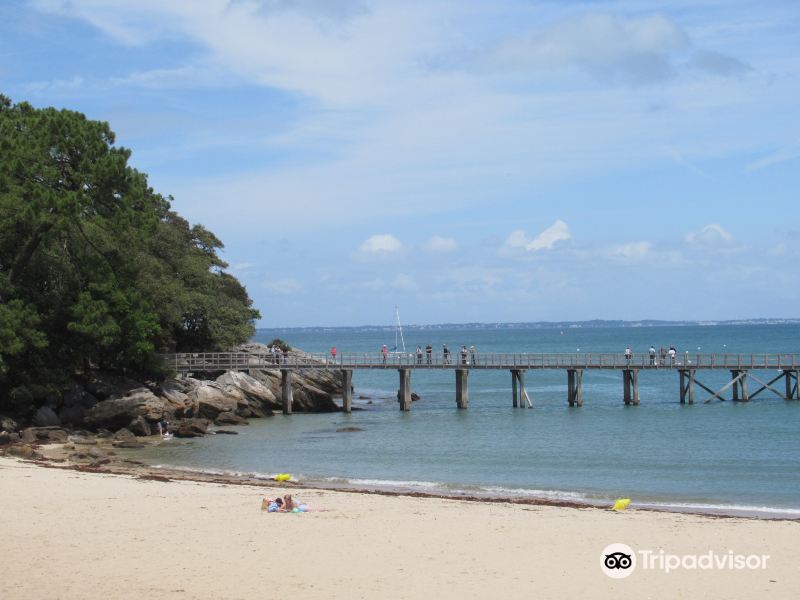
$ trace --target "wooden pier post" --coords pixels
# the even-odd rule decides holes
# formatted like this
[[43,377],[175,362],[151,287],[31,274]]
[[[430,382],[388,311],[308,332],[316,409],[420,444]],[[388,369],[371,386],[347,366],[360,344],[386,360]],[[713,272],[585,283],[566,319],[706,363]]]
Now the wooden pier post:
[[[747,371],[741,370],[731,370],[731,374],[733,382],[732,389],[732,401],[749,401],[749,398],[747,388]],[[740,396],[740,391],[741,393],[741,399]]]
[[679,369],[680,381],[680,403],[686,403],[687,397],[689,405],[694,403],[694,393],[695,373],[694,369]]
[[398,370],[400,378],[400,386],[399,395],[400,411],[410,411],[412,403],[411,394],[410,373],[411,375],[410,369],[406,368],[402,368]]
[[568,406],[583,406],[582,377],[583,369],[570,369],[567,371],[568,379]]
[[282,409],[283,414],[290,415],[292,414],[292,409],[293,399],[291,383],[292,383],[292,371],[288,369],[281,369],[281,387]]
[[468,406],[468,379],[469,369],[455,369],[456,377],[456,400],[457,408],[462,409],[466,409]]
[[527,408],[527,404],[524,398],[525,394],[527,393],[525,387],[525,370],[517,370],[517,378],[519,385],[519,408]]
[[518,370],[511,369],[512,383],[512,407],[517,408],[518,406],[518,397],[519,399],[518,390]]
[[800,371],[786,370],[784,372],[786,394],[785,395],[785,400],[800,399],[800,386],[798,386],[798,382],[800,382]]
[[352,370],[346,369],[341,370],[342,377],[343,395],[343,401],[342,405],[344,413],[351,413],[352,409]]
[[638,369],[625,369],[623,372],[623,397],[625,405],[639,405],[640,401],[638,383]]

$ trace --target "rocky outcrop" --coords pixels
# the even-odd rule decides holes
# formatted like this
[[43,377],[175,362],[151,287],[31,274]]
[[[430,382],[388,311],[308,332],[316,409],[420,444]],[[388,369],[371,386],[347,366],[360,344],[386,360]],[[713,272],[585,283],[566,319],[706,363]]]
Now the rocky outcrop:
[[[181,377],[156,383],[145,383],[123,375],[99,371],[92,372],[60,397],[50,397],[33,413],[25,416],[24,421],[39,430],[51,428],[85,428],[95,432],[106,431],[105,435],[124,429],[130,435],[116,441],[133,441],[135,436],[144,437],[156,433],[156,424],[163,419],[170,421],[173,433],[183,428],[181,436],[188,437],[207,433],[197,420],[202,419],[222,425],[245,425],[248,419],[272,416],[276,410],[281,410],[281,372],[276,368],[248,372],[226,372],[211,380]],[[341,409],[333,398],[343,393],[340,372],[322,369],[311,369],[292,373],[293,412],[335,412]],[[20,431],[19,423],[8,417],[0,416],[0,430],[15,434]],[[30,430],[21,438],[31,444],[51,441],[48,435]],[[260,354],[266,352],[266,347],[259,344],[246,344],[236,350]],[[291,351],[295,355],[304,355],[297,351]]]
[[85,422],[90,427],[103,427],[115,430],[125,427],[129,427],[138,417],[142,417],[149,422],[156,422],[165,416],[169,416],[170,405],[166,400],[155,395],[147,388],[140,385],[131,389],[118,391],[112,396],[98,403],[91,408],[86,415]]

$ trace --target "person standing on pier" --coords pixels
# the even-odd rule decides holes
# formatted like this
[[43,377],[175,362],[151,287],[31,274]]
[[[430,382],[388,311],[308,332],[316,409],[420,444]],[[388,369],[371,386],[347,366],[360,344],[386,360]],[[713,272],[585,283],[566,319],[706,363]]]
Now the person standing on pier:
[[629,365],[632,359],[632,351],[629,345],[625,350],[624,355],[626,360]]
[[656,365],[656,350],[655,348],[652,344],[649,349],[649,353],[650,363],[651,367]]
[[426,356],[427,364],[430,365],[432,364],[432,346],[429,342],[426,346],[425,353],[426,351]]
[[423,353],[422,349],[420,345],[418,345],[416,349],[416,353],[417,363],[418,365],[422,365],[422,361]]
[[388,355],[388,349],[387,345],[384,344],[381,349],[382,360],[384,365],[388,364],[387,363]]
[[461,349],[460,350],[461,358],[461,362],[462,366],[467,364],[467,360],[468,352],[466,345],[462,345]]
[[337,349],[334,345],[330,350],[330,353],[332,357],[332,359],[335,364],[336,361]]
[[672,346],[669,347],[668,353],[670,360],[670,366],[674,366],[677,352],[675,348]]
[[470,348],[470,355],[472,364],[475,365],[477,364],[477,353],[475,345],[471,345]]
[[449,360],[450,352],[446,344],[443,344],[443,363],[445,364],[449,364]]

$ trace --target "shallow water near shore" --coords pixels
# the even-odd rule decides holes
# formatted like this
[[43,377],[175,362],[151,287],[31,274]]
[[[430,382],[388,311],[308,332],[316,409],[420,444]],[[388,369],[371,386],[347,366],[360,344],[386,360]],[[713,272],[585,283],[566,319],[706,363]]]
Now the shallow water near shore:
[[[286,472],[309,483],[361,488],[413,490],[436,493],[538,498],[604,504],[618,497],[631,497],[635,506],[800,519],[800,402],[782,400],[767,390],[749,403],[718,402],[703,404],[707,394],[699,389],[695,406],[678,403],[678,374],[672,371],[640,372],[641,405],[626,407],[622,401],[622,378],[620,372],[585,372],[583,408],[566,407],[566,374],[559,371],[528,371],[525,384],[536,407],[525,410],[511,408],[510,374],[504,371],[482,371],[469,374],[469,410],[456,410],[453,371],[413,372],[412,387],[422,398],[409,413],[399,412],[396,401],[397,373],[393,370],[354,372],[354,406],[361,409],[350,414],[278,415],[238,428],[239,435],[170,441],[135,454],[147,463],[193,469],[264,475]],[[406,347],[411,351],[419,344],[477,345],[478,352],[620,352],[627,344],[639,353],[651,346],[677,345],[679,352],[754,353],[798,353],[799,325],[752,325],[631,328],[502,330],[446,329],[406,331]],[[277,336],[306,351],[325,352],[334,344],[340,352],[377,352],[383,342],[393,346],[393,332],[348,330],[290,331],[260,331],[255,340],[267,342]],[[699,380],[717,390],[731,377],[727,372],[698,371]],[[364,431],[338,432],[337,428],[356,427]]]

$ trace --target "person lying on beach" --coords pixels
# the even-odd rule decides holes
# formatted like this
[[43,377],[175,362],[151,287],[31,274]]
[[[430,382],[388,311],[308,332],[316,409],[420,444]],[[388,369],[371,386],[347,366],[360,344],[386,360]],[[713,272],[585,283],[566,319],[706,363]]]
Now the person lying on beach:
[[264,497],[266,498],[262,499],[261,510],[267,510],[269,513],[282,511],[283,501],[280,497],[273,499]]

